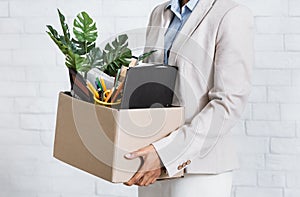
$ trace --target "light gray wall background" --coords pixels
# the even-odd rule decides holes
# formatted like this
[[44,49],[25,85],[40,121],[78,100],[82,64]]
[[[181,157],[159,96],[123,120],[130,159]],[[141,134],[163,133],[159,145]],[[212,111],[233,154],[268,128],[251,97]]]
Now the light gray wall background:
[[[0,197],[96,197],[121,196],[136,197],[136,187],[128,188],[122,185],[113,185],[80,171],[54,159],[52,153],[58,91],[69,89],[68,76],[63,57],[45,33],[45,24],[53,24],[59,27],[56,8],[60,8],[68,17],[70,22],[79,11],[85,10],[92,15],[97,22],[100,30],[100,42],[114,34],[127,29],[145,27],[151,10],[160,0],[17,0],[0,0],[0,158]],[[256,36],[255,40],[256,56],[253,79],[253,89],[250,100],[242,120],[238,122],[234,130],[239,146],[241,169],[235,172],[232,197],[300,197],[300,138],[300,0],[242,0],[242,3],[251,8],[255,16]]]

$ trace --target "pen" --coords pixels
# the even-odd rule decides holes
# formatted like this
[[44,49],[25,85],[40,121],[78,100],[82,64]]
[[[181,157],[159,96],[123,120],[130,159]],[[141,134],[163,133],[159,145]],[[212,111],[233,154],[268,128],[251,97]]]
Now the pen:
[[96,81],[95,82],[96,89],[99,89],[99,87]]
[[87,80],[87,85],[90,90],[95,96],[98,100],[99,99],[99,95],[97,91],[92,84],[88,81]]
[[96,78],[96,82],[98,87],[102,90],[103,90],[101,83],[98,78]]
[[101,77],[100,78],[100,79],[103,91],[105,92],[107,90],[106,87],[104,79]]

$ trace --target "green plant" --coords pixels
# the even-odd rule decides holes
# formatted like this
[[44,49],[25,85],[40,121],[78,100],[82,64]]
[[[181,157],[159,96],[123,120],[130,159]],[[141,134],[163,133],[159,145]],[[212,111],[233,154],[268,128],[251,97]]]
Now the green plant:
[[[98,36],[96,24],[90,16],[86,12],[82,12],[78,14],[73,23],[73,33],[75,37],[73,39],[71,36],[69,27],[66,21],[65,17],[58,8],[58,13],[63,35],[59,35],[59,34],[51,25],[47,25],[48,30],[47,33],[50,37],[56,44],[61,51],[66,57],[66,61],[65,63],[67,67],[83,73],[85,77],[88,71],[93,68],[97,68],[108,74],[112,76],[116,75],[118,69],[123,65],[128,66],[132,57],[132,51],[128,47],[128,37],[126,34],[120,35],[111,43],[107,43],[103,51],[100,48],[96,47],[96,40]],[[150,55],[156,51],[150,51],[150,52],[143,54],[138,57],[138,60],[141,61],[150,56]]]
[[[84,24],[83,26],[77,25],[79,26],[77,31],[78,31],[77,35],[75,34],[76,38],[79,40],[72,39],[70,33],[69,28],[66,22],[65,21],[65,16],[61,13],[59,9],[58,8],[58,12],[61,26],[63,31],[63,35],[59,35],[57,31],[50,25],[46,25],[49,31],[47,31],[48,34],[51,38],[57,45],[62,52],[66,57],[66,61],[65,63],[67,67],[75,70],[80,71],[85,63],[85,58],[81,55],[84,55],[95,46],[95,34],[89,37],[88,36],[84,37],[80,37],[80,31],[84,32],[88,32],[86,27]],[[76,20],[73,21],[82,20],[78,18],[81,16],[80,15],[78,15]],[[88,15],[84,12],[82,12],[81,15]],[[87,40],[92,40],[93,38],[94,40],[92,43]],[[91,47],[87,47],[88,42],[89,43]],[[80,24],[79,22],[76,23]]]

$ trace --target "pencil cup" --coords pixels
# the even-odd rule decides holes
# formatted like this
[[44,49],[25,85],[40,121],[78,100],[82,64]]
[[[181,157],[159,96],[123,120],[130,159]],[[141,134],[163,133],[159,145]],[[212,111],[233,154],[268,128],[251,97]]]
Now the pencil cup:
[[116,107],[121,103],[121,99],[117,100],[116,102],[112,103],[101,101],[94,96],[94,98],[95,104],[104,105],[102,106],[111,107]]

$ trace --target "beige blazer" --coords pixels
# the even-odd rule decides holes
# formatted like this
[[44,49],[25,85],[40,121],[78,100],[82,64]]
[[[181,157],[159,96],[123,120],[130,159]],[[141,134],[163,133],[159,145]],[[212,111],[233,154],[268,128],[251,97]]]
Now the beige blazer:
[[[185,106],[185,124],[170,135],[153,144],[159,155],[170,177],[184,168],[187,173],[208,174],[214,174],[232,170],[238,167],[238,161],[230,131],[242,114],[247,102],[251,86],[251,77],[253,61],[253,18],[249,9],[230,0],[200,0],[173,43],[169,58],[169,64],[178,67],[179,73],[175,89],[174,104]],[[155,6],[150,17],[146,35],[146,43],[145,52],[154,49],[159,50],[146,62],[155,63],[163,63],[163,57],[164,35],[172,17],[172,12],[165,8],[168,2]]]

